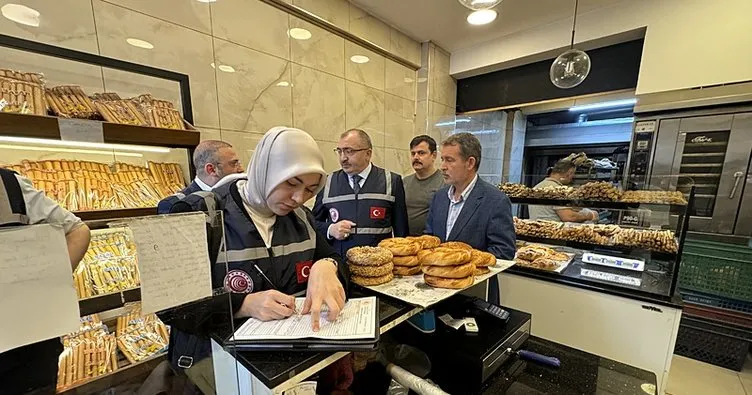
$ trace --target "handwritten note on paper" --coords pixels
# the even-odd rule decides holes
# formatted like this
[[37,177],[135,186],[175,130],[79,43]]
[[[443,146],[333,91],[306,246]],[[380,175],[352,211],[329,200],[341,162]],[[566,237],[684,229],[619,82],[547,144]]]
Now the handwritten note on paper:
[[0,230],[0,318],[0,353],[17,347],[60,336],[77,330],[79,326],[79,313],[77,296],[73,283],[72,272],[64,233],[62,227],[45,224],[32,226],[8,228]]
[[153,313],[208,297],[212,295],[210,265],[207,248],[205,217],[204,213],[194,213],[190,214],[140,218],[127,223],[132,232],[137,250],[138,262],[141,278],[141,288],[142,310],[144,314]]

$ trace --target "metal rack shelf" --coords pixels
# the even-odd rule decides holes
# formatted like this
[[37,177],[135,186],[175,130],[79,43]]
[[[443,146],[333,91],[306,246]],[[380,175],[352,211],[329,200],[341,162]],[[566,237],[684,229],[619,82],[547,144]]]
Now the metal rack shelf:
[[553,206],[562,206],[605,209],[624,210],[644,209],[655,211],[668,211],[672,213],[681,213],[686,207],[686,205],[665,204],[653,203],[612,202],[606,201],[586,201],[574,199],[550,199],[510,197],[511,202],[515,204],[540,205]]

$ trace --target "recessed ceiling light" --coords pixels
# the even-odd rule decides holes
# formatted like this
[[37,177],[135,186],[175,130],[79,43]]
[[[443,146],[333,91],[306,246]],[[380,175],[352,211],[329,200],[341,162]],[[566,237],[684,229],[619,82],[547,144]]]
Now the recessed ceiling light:
[[428,79],[425,77],[421,77],[417,79],[418,84],[419,83],[423,83],[427,82]]
[[291,84],[287,81],[281,81],[277,83],[276,86],[283,87],[289,87]]
[[218,68],[221,71],[229,73],[234,73],[235,71],[235,70],[232,66],[226,65],[219,65]]
[[40,23],[40,12],[32,8],[18,4],[9,3],[1,7],[0,11],[4,17],[14,22],[25,25],[34,27],[38,27]]
[[216,68],[215,63],[213,62],[210,64],[212,68]]
[[136,47],[146,49],[153,49],[154,45],[149,42],[142,40],[134,38],[127,38],[126,41],[129,44]]
[[370,60],[367,56],[363,55],[354,55],[349,59],[353,62],[359,64],[363,64],[369,62]]
[[288,30],[288,34],[291,38],[299,40],[307,40],[311,38],[312,36],[311,32],[305,29],[301,28],[293,28]]
[[482,25],[487,24],[493,21],[497,18],[497,12],[494,10],[479,10],[472,13],[468,15],[467,20],[469,24],[476,25]]
[[406,83],[413,83],[414,81],[413,79],[409,77],[405,77],[403,81]]

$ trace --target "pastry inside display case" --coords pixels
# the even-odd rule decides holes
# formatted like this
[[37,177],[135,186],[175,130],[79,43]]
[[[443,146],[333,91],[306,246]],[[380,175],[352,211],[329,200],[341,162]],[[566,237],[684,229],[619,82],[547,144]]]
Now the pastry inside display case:
[[140,276],[138,268],[136,250],[130,230],[125,228],[91,230],[91,240],[88,248],[82,260],[73,272],[74,282],[79,299],[112,293],[134,288],[140,286]]
[[120,148],[108,149],[85,149],[60,147],[63,143],[45,147],[46,141],[40,140],[32,144],[0,143],[0,166],[14,171],[31,180],[35,187],[70,211],[84,211],[155,207],[161,199],[185,188],[188,163],[187,150],[156,147],[143,147],[144,151],[139,151],[139,147],[131,146],[120,152]]
[[7,112],[40,115],[52,115],[64,118],[72,118],[102,120],[113,123],[171,129],[185,129],[185,124],[181,114],[170,101],[157,99],[148,93],[124,99],[114,92],[92,92],[90,97],[80,85],[69,85],[47,86],[44,74],[4,69],[0,69],[0,112]]

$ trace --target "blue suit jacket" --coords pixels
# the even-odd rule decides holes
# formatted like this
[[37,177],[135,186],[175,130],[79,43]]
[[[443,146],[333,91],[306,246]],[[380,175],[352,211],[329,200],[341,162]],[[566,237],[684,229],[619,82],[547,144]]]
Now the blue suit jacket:
[[510,260],[514,258],[515,252],[515,233],[511,210],[511,203],[508,197],[496,187],[479,178],[475,186],[469,195],[449,235],[445,234],[450,201],[448,195],[449,186],[442,188],[434,194],[431,204],[426,225],[425,233],[435,235],[443,241],[462,241],[479,250],[488,251],[500,259]]

